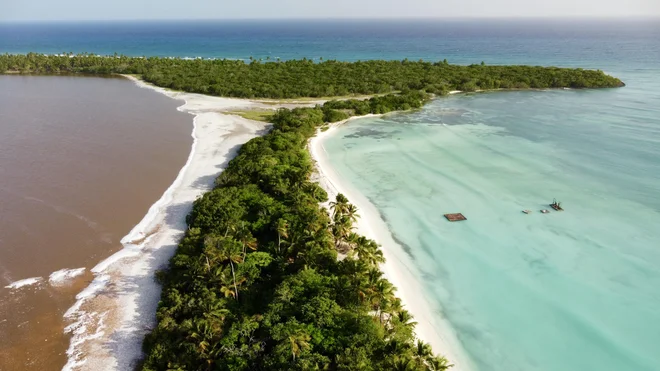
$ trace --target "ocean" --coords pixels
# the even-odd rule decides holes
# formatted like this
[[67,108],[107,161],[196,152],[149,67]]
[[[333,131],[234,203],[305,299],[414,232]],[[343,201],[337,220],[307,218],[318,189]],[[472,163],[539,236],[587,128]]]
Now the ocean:
[[133,56],[159,56],[163,57],[249,59],[334,59],[350,61],[373,59],[447,60],[451,63],[465,64],[485,62],[492,64],[519,64],[576,66],[604,68],[607,60],[613,61],[622,55],[632,58],[646,57],[649,65],[657,62],[657,50],[647,50],[641,55],[636,55],[638,50],[643,50],[660,37],[658,19],[600,20],[581,19],[551,20],[534,19],[524,20],[445,20],[422,19],[418,20],[349,20],[211,21],[40,23],[0,23],[0,53],[21,53],[36,52],[49,54],[86,52],[103,55],[122,54]]
[[[660,293],[660,231],[660,49],[660,20],[570,20],[273,21],[135,22],[59,24],[0,24],[0,53],[23,53],[31,51],[52,54],[63,52],[241,59],[289,59],[296,58],[354,60],[376,59],[447,60],[451,63],[524,64],[601,69],[624,80],[626,88],[582,91],[565,90],[483,93],[438,98],[419,111],[353,121],[339,128],[324,144],[335,170],[376,206],[396,239],[416,264],[421,293],[453,331],[475,370],[660,370]],[[459,223],[445,222],[443,213],[463,212],[469,220]],[[555,198],[562,202],[564,212],[539,213]]]

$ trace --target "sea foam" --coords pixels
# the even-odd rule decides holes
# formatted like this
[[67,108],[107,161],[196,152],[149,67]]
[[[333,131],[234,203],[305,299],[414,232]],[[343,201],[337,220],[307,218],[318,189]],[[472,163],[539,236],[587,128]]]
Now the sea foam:
[[60,286],[68,283],[72,279],[83,274],[85,272],[85,268],[66,269],[62,269],[54,272],[50,274],[48,281],[52,286]]
[[30,286],[41,283],[44,279],[41,277],[34,277],[25,279],[17,281],[16,281],[6,286],[5,287],[5,288],[12,289],[19,289],[23,287]]

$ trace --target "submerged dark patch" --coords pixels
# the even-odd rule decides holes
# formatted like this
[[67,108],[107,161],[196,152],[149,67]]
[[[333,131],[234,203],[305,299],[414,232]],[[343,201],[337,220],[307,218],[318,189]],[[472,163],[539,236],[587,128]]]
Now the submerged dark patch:
[[400,130],[386,131],[379,130],[370,128],[362,128],[351,134],[345,135],[344,138],[349,138],[353,139],[362,138],[385,139],[391,138],[396,134],[402,133]]

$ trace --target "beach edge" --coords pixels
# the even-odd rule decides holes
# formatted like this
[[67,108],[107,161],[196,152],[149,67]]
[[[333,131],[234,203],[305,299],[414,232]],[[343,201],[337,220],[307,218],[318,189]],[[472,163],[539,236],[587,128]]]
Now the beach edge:
[[435,353],[447,358],[454,371],[468,371],[472,369],[467,356],[460,345],[459,341],[451,327],[446,320],[439,319],[440,315],[420,293],[420,289],[412,269],[413,263],[411,259],[395,240],[386,223],[377,209],[366,197],[356,190],[346,181],[341,179],[329,162],[329,156],[322,143],[333,134],[339,126],[356,119],[383,116],[373,115],[359,116],[336,123],[330,124],[325,130],[319,129],[314,137],[310,138],[307,148],[313,160],[315,170],[311,180],[320,185],[328,194],[328,202],[321,204],[328,208],[330,202],[335,200],[338,193],[342,193],[358,209],[360,216],[355,224],[357,233],[374,240],[378,243],[386,259],[386,263],[379,265],[386,278],[397,288],[396,295],[401,301],[403,305],[414,317],[417,324],[414,331],[415,337],[431,345]]
[[154,277],[158,270],[166,267],[187,227],[185,219],[196,199],[213,188],[215,178],[220,174],[242,145],[250,139],[262,135],[267,128],[267,124],[224,113],[230,109],[252,107],[255,103],[248,100],[225,98],[173,91],[151,85],[133,76],[122,75],[140,88],[148,89],[181,102],[176,110],[193,115],[191,135],[193,140],[187,161],[160,198],[153,203],[140,221],[121,239],[122,249],[99,262],[91,271],[95,277],[84,290],[77,294],[75,303],[64,315],[68,325],[64,332],[71,334],[66,363],[62,370],[123,370],[134,369],[143,356],[142,345],[144,337],[156,324],[156,312],[161,294],[161,287]]

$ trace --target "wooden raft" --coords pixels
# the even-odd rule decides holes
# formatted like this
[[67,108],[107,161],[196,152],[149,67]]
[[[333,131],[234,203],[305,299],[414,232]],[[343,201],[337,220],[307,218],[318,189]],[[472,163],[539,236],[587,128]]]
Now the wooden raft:
[[467,220],[467,219],[463,214],[459,213],[452,213],[448,214],[444,214],[445,218],[449,221],[451,222],[462,221]]

